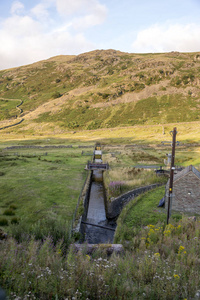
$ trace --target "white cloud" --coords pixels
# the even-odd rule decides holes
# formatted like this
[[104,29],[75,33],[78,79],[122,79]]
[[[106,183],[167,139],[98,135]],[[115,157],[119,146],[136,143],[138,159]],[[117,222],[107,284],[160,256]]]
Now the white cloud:
[[47,33],[38,32],[37,34],[29,35],[24,35],[23,37],[19,38],[16,36],[7,35],[5,31],[4,32],[0,31],[0,40],[4,40],[6,46],[0,49],[0,69],[9,68],[9,67],[18,66],[31,63],[57,55],[64,54],[77,54],[83,52],[88,51],[92,48],[94,48],[92,44],[86,40],[84,36],[80,34],[73,36],[68,32],[56,32],[47,34]]
[[11,14],[19,14],[23,12],[24,12],[24,7],[23,3],[19,1],[15,1],[15,3],[14,1],[11,7]]
[[[4,21],[2,30],[0,32],[2,32],[2,31],[7,34],[8,37],[15,39],[19,37],[19,38],[23,38],[27,36],[32,36],[37,35],[40,29],[40,23],[34,20],[29,16],[21,16],[15,15],[9,18]],[[4,46],[6,45],[4,44],[3,44]]]
[[74,23],[74,28],[77,29],[82,29],[82,30],[89,27],[101,24],[105,21],[107,14],[107,10],[105,6],[98,4],[97,4],[93,9],[92,13],[87,15],[83,17],[77,18]]
[[35,18],[36,17],[38,19],[39,19],[43,20],[48,18],[49,16],[48,10],[45,4],[41,3],[37,5],[31,9],[31,12]]
[[[0,40],[4,40],[4,46],[0,48],[0,69],[3,69],[15,66],[18,66],[31,63],[57,55],[64,54],[78,54],[82,52],[89,51],[94,46],[90,42],[86,40],[84,36],[80,34],[72,35],[68,32],[63,30],[58,29],[48,33],[44,32],[42,27],[35,21],[27,18],[18,19],[19,26],[16,26],[11,35],[8,25],[4,30],[0,30]],[[14,20],[10,20],[10,25],[13,21],[14,24]]]
[[97,1],[93,0],[73,0],[75,1],[69,0],[56,0],[56,3],[58,11],[61,15],[67,15],[79,12],[80,13],[85,12],[89,10],[96,5]]
[[[56,15],[55,6],[56,0],[41,0],[41,2],[25,13],[25,9],[22,3],[18,1],[14,2],[11,9],[12,15],[8,18],[3,20],[0,24],[0,40],[2,41],[0,49],[0,69],[10,68],[8,67],[18,66],[30,63],[53,56],[63,54],[78,54],[95,49],[95,45],[86,39],[83,32],[83,21],[85,26],[85,27],[92,26],[99,24],[104,20],[106,12],[105,7],[101,5],[95,0],[90,0],[74,1],[76,4],[70,6],[71,11],[79,10],[84,13],[81,17],[67,16],[64,18],[59,18],[59,15]],[[70,4],[71,2],[59,0],[61,5]],[[73,34],[73,28],[77,28],[77,33]],[[89,9],[88,5],[90,2],[92,4]],[[21,15],[22,9],[24,13]]]
[[60,15],[65,16],[74,15],[75,13],[79,15],[79,17],[74,18],[73,23],[74,23],[73,27],[76,29],[80,29],[82,30],[89,27],[93,26],[98,25],[104,22],[107,15],[107,10],[106,6],[101,4],[96,0],[78,0],[74,1],[68,0],[56,0],[57,9],[60,14]]
[[159,25],[157,24],[150,27],[139,32],[136,39],[132,44],[132,48],[134,52],[144,53],[147,52],[162,52],[179,51],[181,52],[200,51],[200,38],[199,40],[200,32],[200,24],[190,24],[184,25],[180,24],[168,25]]

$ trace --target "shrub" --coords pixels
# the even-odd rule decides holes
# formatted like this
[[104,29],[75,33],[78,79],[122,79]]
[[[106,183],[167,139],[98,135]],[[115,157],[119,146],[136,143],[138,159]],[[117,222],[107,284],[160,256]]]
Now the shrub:
[[0,218],[0,226],[8,226],[8,220],[5,218]]
[[18,207],[14,204],[11,204],[9,208],[13,210],[16,210],[17,208]]
[[15,215],[15,211],[14,213],[13,209],[9,209],[11,208],[7,209],[6,209],[3,214],[8,216],[12,216]]
[[12,81],[13,78],[8,76],[6,78],[7,81]]
[[181,85],[182,81],[179,77],[176,77],[174,81],[174,85],[178,86]]
[[159,90],[164,91],[166,91],[166,87],[162,86],[161,86]]
[[138,91],[139,91],[145,88],[145,85],[143,83],[139,83],[135,82],[134,85],[135,90]]
[[19,218],[15,217],[14,216],[11,220],[11,224],[18,224],[19,222]]
[[108,93],[103,93],[102,96],[103,99],[105,99],[109,97],[111,95]]
[[57,91],[52,94],[52,98],[54,99],[58,98],[62,96],[60,93],[60,92]]

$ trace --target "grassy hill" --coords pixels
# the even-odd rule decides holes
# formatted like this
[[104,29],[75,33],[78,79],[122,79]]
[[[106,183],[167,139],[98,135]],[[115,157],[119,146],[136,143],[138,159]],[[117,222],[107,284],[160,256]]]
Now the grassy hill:
[[[43,132],[47,130],[56,130],[61,133],[70,130],[86,130],[141,125],[148,125],[200,121],[199,109],[200,105],[200,53],[181,53],[175,52],[160,54],[130,54],[112,50],[98,50],[76,56],[58,56],[26,66],[0,71],[0,104],[1,108],[0,127],[13,124],[23,118],[24,122],[17,126],[17,131],[30,134],[35,130]],[[21,102],[7,99],[19,99],[23,101],[19,109],[15,108]]]

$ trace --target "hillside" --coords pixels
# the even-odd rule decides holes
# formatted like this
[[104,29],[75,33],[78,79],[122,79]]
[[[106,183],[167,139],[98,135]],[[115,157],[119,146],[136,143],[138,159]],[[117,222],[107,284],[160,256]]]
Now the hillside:
[[198,121],[200,120],[199,110],[200,106],[200,53],[183,53],[175,52],[159,54],[130,54],[112,50],[98,50],[76,56],[58,56],[26,66],[0,71],[0,104],[1,110],[0,127],[17,123],[23,118],[23,122],[15,128],[21,133],[42,132],[48,129],[56,131],[61,133],[68,130],[111,128],[119,126],[148,125]]

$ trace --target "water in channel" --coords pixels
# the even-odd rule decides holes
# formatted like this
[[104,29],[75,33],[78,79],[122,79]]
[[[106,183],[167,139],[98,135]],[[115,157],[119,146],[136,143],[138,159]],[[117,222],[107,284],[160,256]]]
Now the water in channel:
[[[93,170],[93,175],[90,195],[89,204],[86,222],[103,226],[116,229],[116,225],[115,223],[108,220],[107,220],[106,216],[104,199],[103,182],[103,171],[99,170],[95,170],[94,172]],[[90,225],[85,225],[85,241],[91,244],[107,243],[111,243],[113,242],[114,234],[115,232],[111,230]]]

